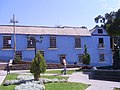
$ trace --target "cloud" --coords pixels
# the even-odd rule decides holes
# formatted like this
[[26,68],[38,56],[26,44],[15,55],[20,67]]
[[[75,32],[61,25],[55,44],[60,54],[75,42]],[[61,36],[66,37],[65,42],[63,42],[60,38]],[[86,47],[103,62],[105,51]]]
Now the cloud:
[[102,9],[105,10],[109,11],[109,12],[113,11],[117,11],[120,7],[120,0],[100,0]]

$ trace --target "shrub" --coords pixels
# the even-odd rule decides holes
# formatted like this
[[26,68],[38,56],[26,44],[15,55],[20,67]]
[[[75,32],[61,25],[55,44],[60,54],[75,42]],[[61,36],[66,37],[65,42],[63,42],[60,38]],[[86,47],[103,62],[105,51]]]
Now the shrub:
[[13,59],[13,64],[18,64],[21,59],[19,56],[15,56],[14,61]]
[[84,55],[82,56],[82,60],[83,64],[88,65],[90,64],[90,55],[87,51],[87,48],[85,44],[84,47]]
[[43,56],[39,53],[41,52],[37,52],[37,53],[35,57],[32,62],[31,66],[30,71],[34,76],[34,80],[38,81],[39,77],[40,79],[40,74],[43,73],[45,73],[46,69],[46,63]]
[[90,64],[90,55],[88,54],[86,54],[82,56],[83,64],[88,65]]

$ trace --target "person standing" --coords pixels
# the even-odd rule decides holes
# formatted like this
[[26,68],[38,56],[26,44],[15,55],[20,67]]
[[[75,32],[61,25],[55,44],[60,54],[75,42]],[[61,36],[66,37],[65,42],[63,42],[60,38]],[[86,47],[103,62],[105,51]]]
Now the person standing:
[[66,60],[64,56],[62,62],[62,63],[64,67],[64,68],[61,72],[62,74],[66,75]]

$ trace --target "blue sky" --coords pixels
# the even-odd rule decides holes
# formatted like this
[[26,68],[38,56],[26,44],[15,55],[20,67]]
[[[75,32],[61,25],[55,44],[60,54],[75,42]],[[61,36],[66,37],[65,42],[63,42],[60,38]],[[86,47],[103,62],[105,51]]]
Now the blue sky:
[[85,26],[89,29],[93,28],[96,24],[94,21],[94,19],[98,14],[103,15],[108,12],[115,11],[120,7],[120,0],[0,0],[0,25],[10,25],[9,21],[12,17],[12,16],[14,13],[16,17],[19,22],[18,25],[25,25],[48,26],[54,26],[58,25],[63,26],[77,26],[82,27],[80,26]]

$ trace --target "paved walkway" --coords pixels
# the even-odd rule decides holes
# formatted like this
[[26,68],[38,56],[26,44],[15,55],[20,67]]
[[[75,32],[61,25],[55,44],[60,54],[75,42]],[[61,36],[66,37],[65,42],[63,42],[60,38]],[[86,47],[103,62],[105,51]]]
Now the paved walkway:
[[[89,79],[87,74],[83,74],[82,72],[78,72],[74,73],[72,75],[68,75],[70,77],[69,78],[68,81],[71,82],[78,82],[92,85],[90,86],[85,90],[113,90],[114,88],[115,87],[120,88],[120,82],[114,82],[108,81],[94,80]],[[0,85],[1,85],[5,78],[7,74],[7,72],[3,70],[0,70]],[[18,71],[11,71],[11,73],[19,73],[19,74],[28,72],[30,70],[25,71],[27,70],[18,70],[20,71],[16,70]],[[67,76],[67,75],[63,75],[63,76]],[[61,70],[60,68],[59,70]],[[50,73],[49,75],[51,75]]]
[[7,74],[7,71],[1,70],[0,71],[0,85],[1,85],[5,78]]
[[92,85],[85,90],[113,90],[115,87],[120,88],[120,82],[104,81],[100,80],[93,80],[89,79],[87,74],[83,74],[82,72],[75,72],[77,73],[73,73],[68,80],[70,82],[79,82],[87,84],[91,84]]

